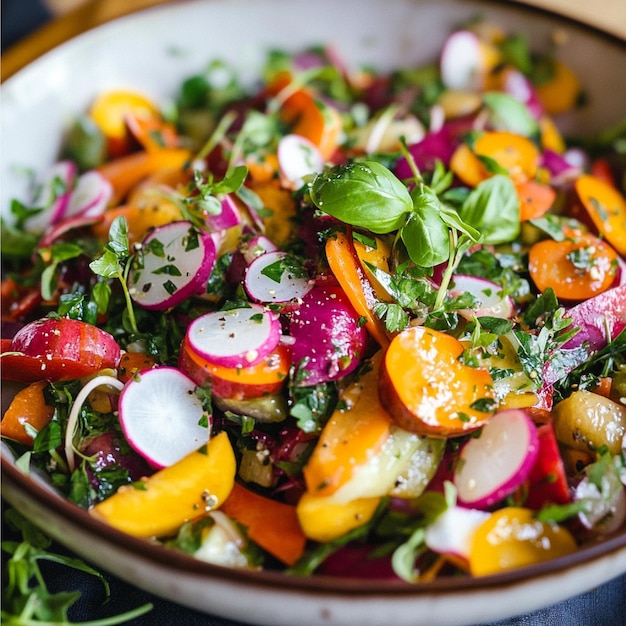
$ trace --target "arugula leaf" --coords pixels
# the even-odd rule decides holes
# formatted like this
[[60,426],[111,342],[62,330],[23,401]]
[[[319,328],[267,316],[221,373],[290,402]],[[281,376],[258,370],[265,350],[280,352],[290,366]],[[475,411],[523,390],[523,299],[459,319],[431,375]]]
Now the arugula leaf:
[[[103,585],[107,599],[110,593],[108,582],[104,576],[80,559],[55,553],[48,550],[52,544],[51,539],[14,509],[7,509],[4,516],[9,528],[21,534],[22,541],[2,541],[2,550],[11,555],[5,564],[7,582],[2,595],[2,609],[0,613],[3,624],[10,626],[77,626],[81,623],[69,621],[68,611],[81,596],[81,591],[50,593],[39,565],[40,561],[54,562],[97,577]],[[145,614],[153,608],[151,604],[146,604],[138,608],[116,616],[82,623],[91,626],[112,626],[126,622]]]

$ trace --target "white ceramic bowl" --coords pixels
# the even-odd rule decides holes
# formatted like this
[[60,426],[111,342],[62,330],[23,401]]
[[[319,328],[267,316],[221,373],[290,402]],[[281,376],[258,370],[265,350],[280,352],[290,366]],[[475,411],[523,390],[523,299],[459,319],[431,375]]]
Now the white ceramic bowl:
[[[162,5],[115,21],[85,33],[38,59],[4,83],[2,93],[0,176],[0,205],[5,212],[11,197],[24,197],[24,181],[13,172],[16,165],[41,170],[55,159],[65,126],[74,114],[83,110],[96,92],[109,87],[124,86],[141,89],[161,99],[171,97],[182,78],[200,70],[211,58],[220,57],[236,65],[247,79],[252,80],[268,47],[298,50],[310,44],[333,43],[349,64],[369,64],[383,70],[433,59],[449,29],[480,11],[509,31],[527,33],[534,48],[546,47],[555,28],[567,37],[559,53],[583,79],[589,104],[561,121],[567,128],[593,133],[618,121],[624,115],[626,50],[624,43],[551,14],[526,9],[511,3],[449,0],[192,0]],[[187,606],[240,621],[268,624],[372,625],[377,624],[464,624],[492,621],[531,611],[581,593],[626,572],[626,532],[552,562],[481,579],[458,578],[417,585],[385,581],[362,581],[319,577],[305,578],[222,569],[122,534],[96,520],[64,500],[39,481],[21,474],[3,445],[3,497],[77,553],[131,583]]]

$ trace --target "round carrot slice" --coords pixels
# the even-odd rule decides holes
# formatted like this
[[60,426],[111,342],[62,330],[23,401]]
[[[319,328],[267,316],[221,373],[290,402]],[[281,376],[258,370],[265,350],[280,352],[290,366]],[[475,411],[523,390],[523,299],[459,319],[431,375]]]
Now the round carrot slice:
[[516,182],[531,179],[536,175],[539,159],[539,152],[536,146],[530,139],[514,133],[503,131],[496,131],[483,133],[475,142],[474,151],[477,156],[483,156],[492,159],[502,168],[508,171],[511,178]]
[[538,97],[546,113],[552,115],[566,112],[574,107],[581,93],[581,88],[579,80],[573,71],[560,60],[554,60],[552,68],[554,73],[549,80],[535,86]]
[[455,150],[450,163],[451,170],[465,183],[473,187],[493,174],[489,170],[488,161],[493,161],[500,168],[504,169],[515,183],[521,183],[534,178],[537,173],[540,153],[538,149],[530,139],[514,133],[503,131],[484,132],[475,141],[472,147],[466,144],[462,144]]
[[486,369],[467,366],[459,358],[463,352],[463,345],[456,339],[442,332],[423,327],[413,327],[399,333],[391,342],[385,355],[379,385],[379,392],[382,403],[400,427],[419,434],[435,437],[454,437],[468,433],[484,425],[494,413],[496,404],[492,378]]
[[599,232],[622,256],[626,256],[626,199],[615,187],[608,182],[596,176],[588,175],[583,175],[576,180],[575,187],[577,194],[592,222]]
[[533,245],[529,252],[529,269],[530,275],[537,288],[542,292],[551,287],[559,299],[571,301],[585,300],[606,290],[613,284],[617,270],[617,254],[608,244],[593,235],[585,233],[578,233],[563,241],[543,240]]

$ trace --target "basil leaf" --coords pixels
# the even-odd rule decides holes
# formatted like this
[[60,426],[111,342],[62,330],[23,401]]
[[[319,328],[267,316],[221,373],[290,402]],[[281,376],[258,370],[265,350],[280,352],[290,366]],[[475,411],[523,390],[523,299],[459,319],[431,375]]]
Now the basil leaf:
[[538,121],[532,116],[525,105],[520,101],[509,94],[498,92],[488,92],[483,95],[484,103],[490,111],[491,115],[491,120],[496,128],[507,131],[527,137],[535,136],[539,131]]
[[411,213],[400,233],[410,258],[416,264],[423,267],[432,267],[449,259],[449,247],[450,238],[449,231],[437,212],[433,208]]
[[400,228],[409,212],[414,208],[410,194],[402,182],[386,167],[374,161],[363,161],[336,166],[317,175],[311,186],[311,199],[320,210],[348,224],[365,228],[377,234],[389,233]]
[[520,228],[520,217],[519,200],[512,181],[507,176],[495,175],[481,182],[470,194],[462,206],[460,212],[461,219],[465,222],[478,230],[481,234],[481,242],[488,244],[497,244],[511,241],[518,236]]

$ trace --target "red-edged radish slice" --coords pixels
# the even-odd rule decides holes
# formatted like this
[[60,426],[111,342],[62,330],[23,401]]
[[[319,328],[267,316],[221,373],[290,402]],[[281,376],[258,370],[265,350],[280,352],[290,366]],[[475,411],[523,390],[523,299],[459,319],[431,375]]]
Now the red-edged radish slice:
[[70,196],[67,208],[64,217],[67,218],[77,216],[88,218],[100,216],[104,211],[113,194],[113,188],[110,182],[96,170],[92,170],[83,174],[77,179],[76,184]]
[[181,370],[201,387],[210,386],[213,397],[231,400],[247,400],[279,394],[287,382],[291,360],[290,350],[281,343],[259,363],[253,366],[232,368],[217,365],[206,360],[190,348],[185,338],[181,345],[178,365]]
[[320,173],[324,166],[324,160],[318,147],[306,138],[295,134],[290,134],[281,138],[278,144],[277,155],[281,178],[283,185],[294,190],[299,189],[304,183],[303,178],[308,175]]
[[280,321],[276,314],[257,304],[252,304],[246,307],[208,313],[198,318],[191,323],[187,330],[186,339],[191,349],[205,359],[217,365],[234,368],[257,365],[278,346],[281,333]]
[[74,186],[77,174],[77,167],[73,161],[64,160],[56,163],[49,169],[38,183],[36,191],[32,201],[32,207],[42,209],[41,212],[29,218],[26,222],[26,229],[30,232],[42,232],[45,228],[58,222],[64,217],[72,190]]
[[130,380],[123,389],[119,399],[119,419],[124,434],[131,447],[149,462],[152,467],[159,468],[170,466],[208,442],[210,435],[210,417],[203,406],[201,399],[195,393],[196,383],[178,370],[171,367],[160,367],[141,372],[139,376]]
[[101,220],[101,216],[90,217],[78,216],[67,218],[47,229],[37,244],[39,248],[46,248],[50,246],[59,238],[68,232],[73,230],[90,227],[97,223]]
[[429,549],[448,558],[464,569],[468,570],[472,536],[475,529],[490,516],[488,512],[456,506],[452,506],[447,509],[431,524],[426,528],[425,543]]
[[514,307],[512,299],[508,296],[502,296],[502,287],[497,284],[483,278],[477,277],[470,275],[455,275],[452,280],[452,284],[449,293],[455,297],[467,292],[474,296],[477,301],[477,308],[459,310],[461,315],[470,320],[474,317],[489,316],[509,319],[514,314]]
[[221,199],[221,212],[216,214],[210,214],[206,216],[205,221],[210,231],[222,231],[240,224],[241,220],[240,212],[235,200],[231,195],[224,195]]
[[251,299],[257,302],[281,304],[296,301],[304,297],[313,288],[314,283],[305,272],[300,262],[289,254],[281,251],[266,252],[252,261],[247,269],[244,282],[245,289]]
[[191,296],[203,292],[216,260],[216,250],[214,240],[208,235],[196,230],[190,222],[182,221],[170,223],[156,228],[143,240],[141,256],[133,266],[129,278],[132,299],[146,309],[163,310],[174,306]]
[[530,114],[536,119],[540,119],[544,115],[544,110],[532,82],[521,72],[514,68],[507,68],[504,75],[502,89],[507,94],[512,96],[524,104],[527,108]]
[[481,89],[484,83],[484,77],[495,61],[491,58],[492,52],[488,46],[480,40],[476,34],[468,30],[459,30],[450,35],[443,46],[440,58],[440,66],[441,80],[447,89],[475,91]]
[[256,258],[267,252],[274,252],[278,250],[278,247],[267,237],[263,235],[259,235],[251,238],[241,246],[241,251],[247,265],[251,264]]
[[459,503],[479,509],[484,509],[498,502],[515,491],[528,478],[537,458],[539,446],[537,428],[525,411],[516,409],[497,412],[483,428],[479,436],[468,441],[460,452],[460,461],[454,473],[454,483],[457,489]]

